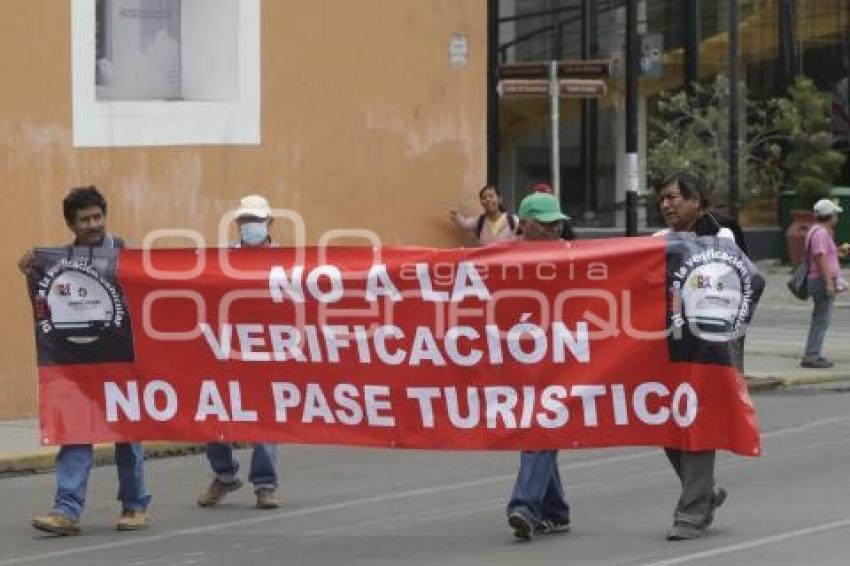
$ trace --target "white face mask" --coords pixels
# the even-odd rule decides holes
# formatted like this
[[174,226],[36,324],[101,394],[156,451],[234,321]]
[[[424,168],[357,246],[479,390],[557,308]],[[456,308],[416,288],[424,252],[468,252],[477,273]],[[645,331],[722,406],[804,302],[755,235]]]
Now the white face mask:
[[268,226],[267,222],[251,222],[240,225],[240,235],[242,243],[249,246],[258,246],[265,242],[268,238]]

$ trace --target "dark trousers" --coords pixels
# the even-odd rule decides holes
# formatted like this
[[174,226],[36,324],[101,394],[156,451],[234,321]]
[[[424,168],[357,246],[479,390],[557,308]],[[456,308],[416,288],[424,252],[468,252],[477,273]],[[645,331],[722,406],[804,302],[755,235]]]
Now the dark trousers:
[[712,504],[715,482],[714,475],[716,451],[700,451],[696,452],[665,448],[665,452],[668,458],[681,482],[681,494],[674,515],[674,521],[678,523],[686,523],[700,527],[705,526],[712,512]]

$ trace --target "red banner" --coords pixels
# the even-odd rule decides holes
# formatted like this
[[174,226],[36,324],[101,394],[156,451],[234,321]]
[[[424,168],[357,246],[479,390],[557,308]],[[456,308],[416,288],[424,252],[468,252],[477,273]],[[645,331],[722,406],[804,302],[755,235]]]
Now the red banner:
[[754,410],[737,366],[739,337],[760,293],[757,274],[737,249],[712,238],[679,242],[659,237],[570,242],[509,243],[479,249],[357,248],[158,250],[37,250],[41,275],[32,282],[39,358],[42,440],[46,443],[80,443],[128,440],[250,441],[321,443],[438,449],[538,449],[638,445],[670,446],[693,450],[720,448],[747,455],[759,455],[760,443]]

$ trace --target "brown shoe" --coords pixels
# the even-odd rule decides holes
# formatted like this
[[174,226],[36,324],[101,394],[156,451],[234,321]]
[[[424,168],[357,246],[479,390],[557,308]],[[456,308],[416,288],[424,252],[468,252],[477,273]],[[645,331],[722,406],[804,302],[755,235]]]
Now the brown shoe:
[[279,507],[280,503],[277,497],[274,489],[266,488],[261,488],[256,491],[257,502],[255,506],[259,509],[275,509]]
[[80,530],[79,521],[61,513],[55,512],[51,512],[46,515],[34,517],[31,522],[32,526],[36,529],[40,531],[61,536],[80,535]]
[[133,531],[147,528],[151,522],[150,517],[146,510],[125,510],[122,513],[117,523],[116,530],[123,531]]
[[206,507],[210,507],[216,505],[222,501],[228,493],[237,490],[242,487],[243,483],[241,480],[237,479],[229,483],[223,482],[216,478],[211,483],[205,491],[198,497],[197,502],[199,506]]

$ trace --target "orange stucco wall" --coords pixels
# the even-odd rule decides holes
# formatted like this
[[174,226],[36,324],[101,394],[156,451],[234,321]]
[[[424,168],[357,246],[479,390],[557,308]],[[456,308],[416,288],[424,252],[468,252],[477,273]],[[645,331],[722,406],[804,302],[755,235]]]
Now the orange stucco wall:
[[[486,2],[475,0],[262,0],[262,145],[254,146],[76,149],[72,147],[70,36],[71,0],[4,0],[0,7],[0,169],[6,235],[0,251],[0,281],[6,291],[0,333],[0,418],[28,417],[36,414],[36,372],[29,309],[22,278],[14,267],[18,257],[32,245],[64,244],[69,236],[61,217],[60,202],[68,187],[96,183],[109,199],[109,229],[138,244],[151,229],[181,227],[195,228],[213,243],[219,218],[244,192],[262,192],[277,206],[297,210],[305,217],[308,242],[315,242],[327,228],[372,228],[387,244],[452,245],[460,240],[444,217],[447,206],[476,209],[476,193],[486,176]],[[469,37],[469,59],[466,67],[449,66],[448,43],[456,32]],[[285,243],[291,239],[280,227],[276,237]]]

